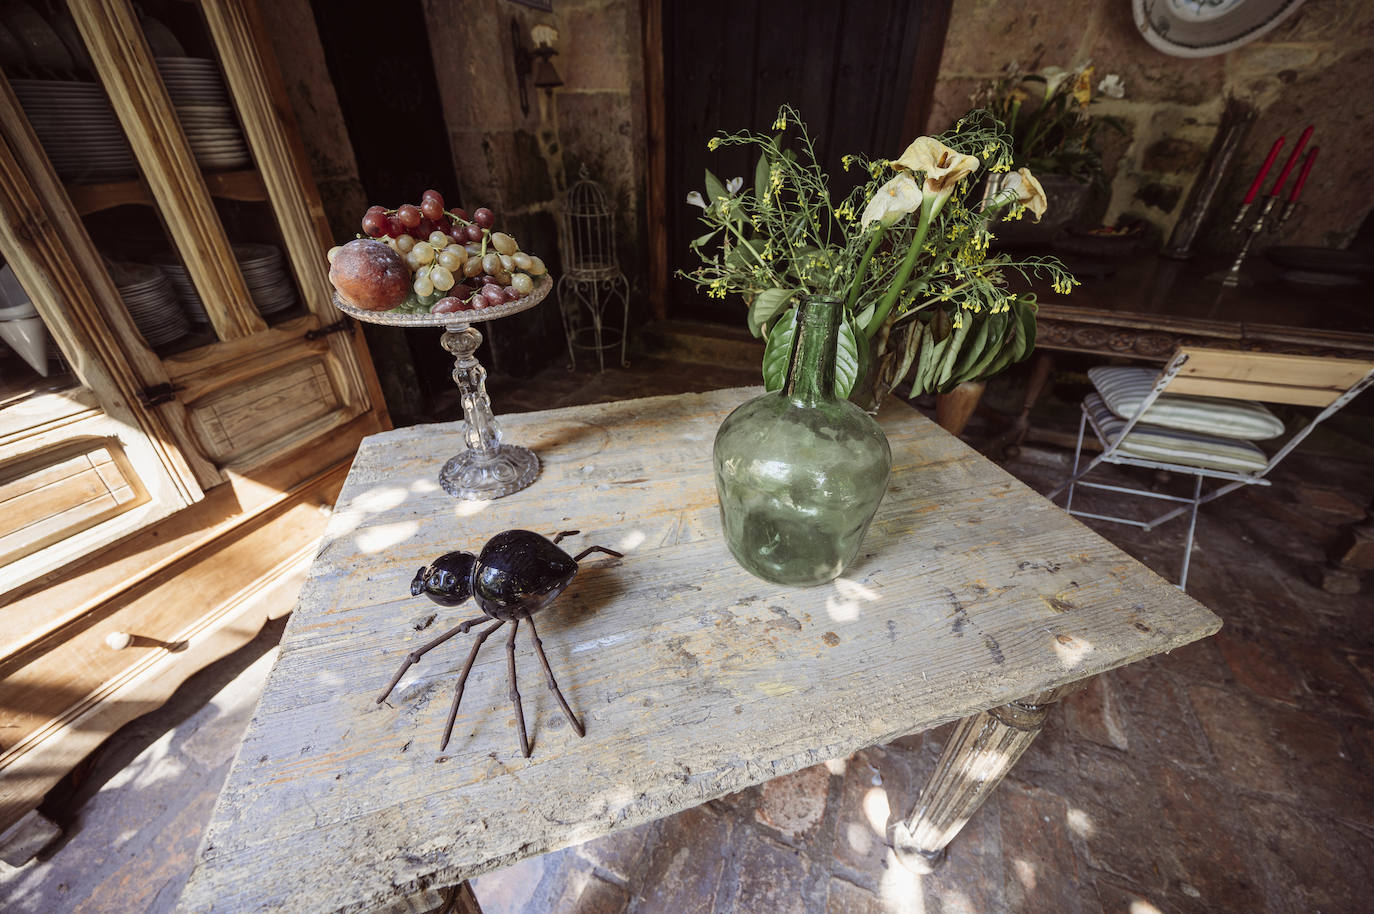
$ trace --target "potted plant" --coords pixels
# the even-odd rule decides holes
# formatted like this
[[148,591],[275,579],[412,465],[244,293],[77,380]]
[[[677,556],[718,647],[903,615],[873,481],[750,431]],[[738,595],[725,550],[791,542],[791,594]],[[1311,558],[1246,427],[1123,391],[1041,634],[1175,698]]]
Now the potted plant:
[[[1098,82],[1094,91],[1094,68],[1089,64],[1072,71],[1052,66],[1035,73],[1025,73],[1013,64],[1006,73],[974,94],[973,99],[1006,125],[1014,151],[1013,167],[1031,167],[1056,205],[1055,216],[1032,233],[1023,226],[1004,231],[1003,241],[1035,240],[1049,235],[1078,216],[1093,188],[1105,191],[1107,181],[1095,139],[1103,126],[1124,134],[1124,127],[1120,119],[1089,110],[1104,97],[1123,98],[1124,82],[1112,73]],[[998,189],[995,181],[989,183],[990,192]]]

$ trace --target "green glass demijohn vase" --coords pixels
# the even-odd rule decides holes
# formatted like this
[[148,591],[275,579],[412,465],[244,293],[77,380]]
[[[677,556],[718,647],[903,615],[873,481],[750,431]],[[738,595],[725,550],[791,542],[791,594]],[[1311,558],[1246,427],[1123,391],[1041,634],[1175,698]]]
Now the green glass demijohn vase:
[[715,438],[713,461],[724,535],[731,553],[748,572],[771,582],[796,586],[818,585],[838,577],[857,554],[866,531],[886,489],[891,463],[890,446],[875,419],[833,391],[836,347],[843,306],[838,300],[810,297],[800,303],[784,387],[743,403],[724,420]]

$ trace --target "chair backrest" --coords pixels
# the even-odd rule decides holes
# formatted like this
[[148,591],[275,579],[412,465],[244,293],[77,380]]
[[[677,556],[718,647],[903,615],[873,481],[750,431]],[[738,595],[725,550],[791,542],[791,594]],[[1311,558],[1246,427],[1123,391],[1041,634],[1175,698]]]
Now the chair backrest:
[[1167,393],[1322,407],[1329,407],[1374,370],[1374,361],[1182,347],[1176,356],[1186,356],[1186,360],[1167,387]]

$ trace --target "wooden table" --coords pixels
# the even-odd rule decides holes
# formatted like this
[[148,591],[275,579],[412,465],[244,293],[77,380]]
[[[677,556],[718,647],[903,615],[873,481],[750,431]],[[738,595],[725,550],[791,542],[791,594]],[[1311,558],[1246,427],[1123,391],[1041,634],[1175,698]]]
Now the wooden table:
[[[832,585],[789,590],[752,578],[732,561],[721,538],[709,456],[716,427],[753,389],[735,389],[504,417],[507,438],[534,448],[545,464],[541,477],[523,492],[489,503],[457,502],[438,489],[437,467],[461,446],[459,424],[400,429],[366,438],[358,453],[264,692],[218,802],[182,903],[187,911],[367,911],[404,901],[404,911],[439,903],[439,890],[514,861],[687,809],[720,795],[963,717],[919,804],[892,834],[903,859],[935,857],[1034,737],[1053,699],[1097,673],[1190,643],[1220,628],[1213,614],[901,402],[890,399],[880,418],[894,450],[892,483],[855,566]],[[374,703],[406,653],[474,612],[470,606],[445,611],[408,591],[415,569],[452,548],[476,549],[492,534],[515,526],[543,532],[580,528],[565,547],[603,544],[625,552],[625,558],[589,557],[569,589],[536,619],[550,662],[588,733],[580,740],[560,716],[524,634],[517,655],[534,756],[521,758],[507,686],[505,647],[494,637],[477,658],[448,751],[437,751],[450,696],[472,635],[462,636],[422,658],[384,705]]]

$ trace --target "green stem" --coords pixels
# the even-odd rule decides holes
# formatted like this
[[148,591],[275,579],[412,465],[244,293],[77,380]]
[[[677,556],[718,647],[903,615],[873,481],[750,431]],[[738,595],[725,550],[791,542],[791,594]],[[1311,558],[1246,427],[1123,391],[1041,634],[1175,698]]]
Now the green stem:
[[734,233],[740,243],[756,260],[768,273],[774,282],[774,285],[781,285],[777,276],[772,270],[767,263],[733,223],[727,219],[721,223],[725,228]]
[[862,257],[857,269],[845,302],[845,314],[850,314],[859,295],[862,282],[866,275],[869,264],[886,231],[886,227],[883,223],[879,222],[871,241]]
[[935,207],[933,196],[927,195],[922,202],[921,214],[914,240],[894,280],[884,295],[864,329],[865,336],[870,339],[881,326],[908,280],[921,251],[930,227]]

